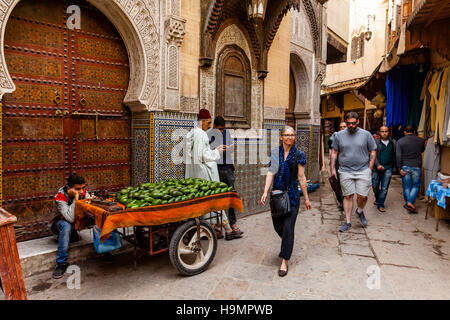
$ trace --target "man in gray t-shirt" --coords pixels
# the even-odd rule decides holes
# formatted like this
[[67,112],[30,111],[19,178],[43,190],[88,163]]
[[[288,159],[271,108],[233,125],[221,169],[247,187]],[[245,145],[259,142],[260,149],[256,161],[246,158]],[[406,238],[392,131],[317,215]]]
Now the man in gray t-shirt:
[[359,121],[359,115],[355,112],[349,112],[346,116],[347,129],[340,131],[336,134],[332,144],[331,165],[331,175],[336,177],[335,160],[339,154],[339,168],[340,182],[344,199],[343,201],[344,211],[346,215],[346,221],[339,231],[344,232],[351,228],[351,213],[353,209],[353,197],[356,192],[357,196],[357,213],[363,226],[367,227],[367,221],[363,212],[371,187],[371,177],[375,159],[377,146],[371,134],[367,131],[358,127]]

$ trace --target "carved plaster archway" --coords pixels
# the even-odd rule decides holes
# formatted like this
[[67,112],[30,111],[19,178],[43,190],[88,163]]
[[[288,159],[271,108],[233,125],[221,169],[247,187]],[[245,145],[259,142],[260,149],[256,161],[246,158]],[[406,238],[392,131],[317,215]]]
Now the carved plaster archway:
[[[215,43],[214,61],[216,61],[220,52],[228,45],[236,45],[242,49],[246,56],[250,60],[251,72],[251,118],[252,128],[262,128],[263,115],[260,106],[262,105],[263,89],[263,82],[259,79],[255,66],[254,56],[252,53],[250,45],[244,33],[237,24],[230,24],[218,35],[216,45]],[[200,71],[200,107],[209,109],[211,111],[215,110],[216,92],[216,84],[217,66],[215,62],[210,68],[202,68]]]
[[[256,26],[248,22],[247,15],[246,2],[239,0],[232,0],[228,1],[220,0],[211,0],[204,16],[203,34],[201,40],[201,52],[200,63],[201,67],[207,67],[211,66],[214,56],[215,49],[214,42],[221,24],[228,19],[230,15],[241,15],[241,21],[246,27],[250,34],[251,40],[251,45],[257,59],[257,68],[259,78],[264,78],[267,74],[267,66],[268,52],[274,39],[282,20],[288,11],[292,8],[300,10],[300,6],[303,6],[307,15],[313,37],[315,54],[317,59],[322,59],[321,12],[320,6],[317,13],[312,0],[285,0],[268,2],[266,11],[266,17],[262,24]],[[320,5],[327,1],[319,1]]]
[[[98,0],[86,0],[96,7],[112,22],[120,34],[125,45],[129,56],[130,70],[130,80],[127,92],[124,99],[124,103],[133,111],[144,111],[157,106],[159,93],[159,30],[154,21],[160,15],[153,1],[131,0],[112,0],[108,1]],[[1,36],[0,47],[0,98],[5,93],[13,92],[16,88],[9,74],[6,64],[4,53],[4,37],[7,23],[10,15],[14,8],[20,0],[0,0],[0,32]]]
[[297,119],[299,117],[301,118],[310,117],[311,103],[311,81],[310,76],[304,62],[302,60],[296,53],[291,52],[290,57],[290,68],[291,68],[295,83],[295,96],[294,113]]

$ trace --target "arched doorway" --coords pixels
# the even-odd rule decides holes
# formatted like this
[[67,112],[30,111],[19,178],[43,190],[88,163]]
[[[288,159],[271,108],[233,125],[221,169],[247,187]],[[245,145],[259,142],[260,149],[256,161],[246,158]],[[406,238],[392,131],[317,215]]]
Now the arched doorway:
[[[3,122],[3,206],[18,217],[18,241],[48,235],[47,221],[52,217],[53,196],[72,172],[85,176],[89,190],[94,192],[115,191],[130,184],[130,113],[123,103],[129,80],[128,56],[124,45],[116,29],[101,12],[84,0],[68,1],[50,0],[42,1],[22,0],[15,7],[7,24],[4,42],[5,57],[9,72],[16,87],[13,93],[4,95],[2,108]],[[79,5],[81,14],[81,29],[68,30],[66,23],[69,16],[66,12],[68,5]]]
[[244,51],[238,45],[228,45],[219,53],[217,61],[216,84],[216,115],[220,115],[224,117],[227,127],[234,128],[251,128],[251,69],[250,62]]
[[289,107],[286,111],[286,119],[287,123],[295,123],[296,120],[303,119],[310,119],[312,106],[311,101],[310,89],[311,83],[310,84],[308,73],[304,63],[297,53],[290,53],[290,62],[289,103]]
[[295,79],[291,68],[290,70],[289,75],[289,106],[287,110],[286,111],[286,124],[291,127],[295,129],[295,113],[294,115],[295,106],[296,92]]

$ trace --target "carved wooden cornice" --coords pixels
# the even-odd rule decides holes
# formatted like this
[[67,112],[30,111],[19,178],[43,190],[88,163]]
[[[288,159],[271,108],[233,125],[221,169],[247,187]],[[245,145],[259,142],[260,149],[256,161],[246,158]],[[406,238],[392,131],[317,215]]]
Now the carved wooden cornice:
[[[201,36],[202,43],[201,50],[200,67],[210,67],[214,58],[214,53],[215,39],[222,23],[231,18],[238,19],[241,24],[247,31],[249,38],[249,43],[252,48],[257,67],[258,77],[263,79],[267,75],[268,61],[268,53],[282,20],[289,10],[293,8],[299,10],[303,6],[309,19],[316,54],[320,56],[321,47],[320,45],[321,37],[320,28],[321,22],[317,19],[318,15],[313,4],[314,0],[280,0],[282,1],[269,0],[267,4],[265,19],[262,23],[255,23],[247,17],[247,8],[248,2],[245,0],[211,0],[207,9],[202,15],[202,19],[204,19],[204,27]],[[316,1],[321,4],[327,1]]]

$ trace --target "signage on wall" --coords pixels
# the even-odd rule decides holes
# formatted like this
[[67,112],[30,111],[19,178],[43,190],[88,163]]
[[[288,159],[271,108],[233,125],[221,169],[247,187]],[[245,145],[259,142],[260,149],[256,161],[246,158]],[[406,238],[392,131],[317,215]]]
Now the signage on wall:
[[67,28],[71,30],[77,29],[81,29],[81,11],[79,6],[77,5],[70,5],[67,9],[66,13],[71,15],[67,18],[66,24]]

